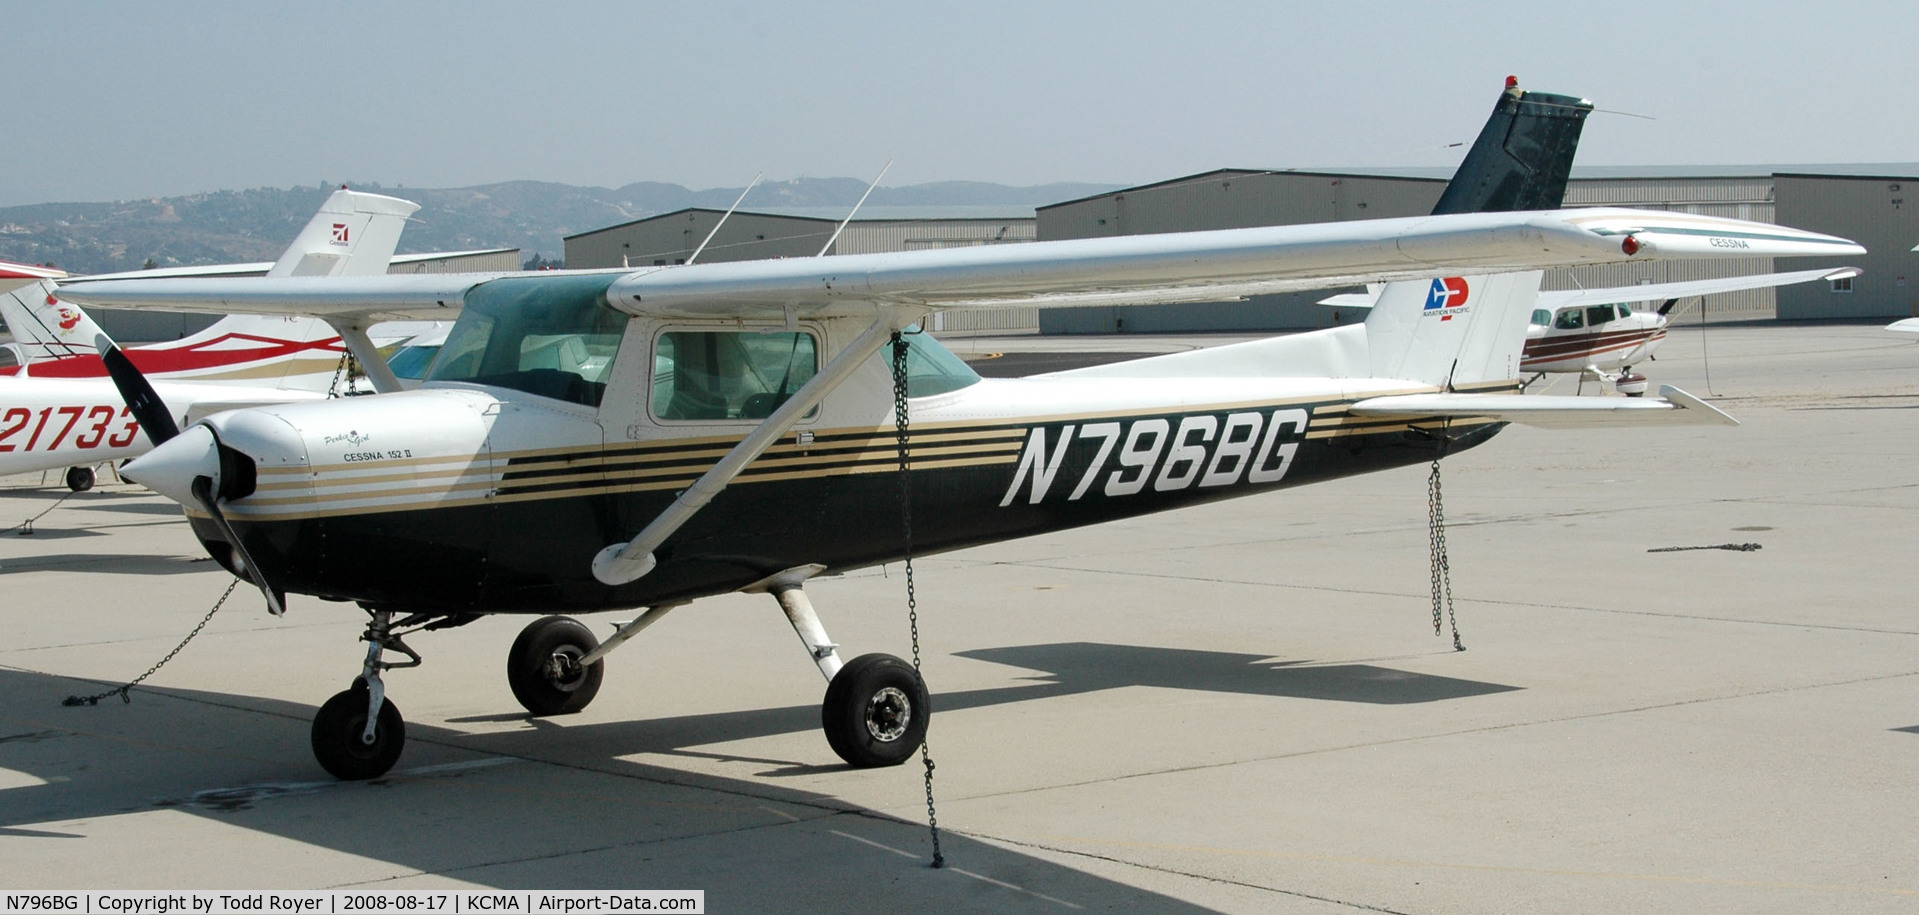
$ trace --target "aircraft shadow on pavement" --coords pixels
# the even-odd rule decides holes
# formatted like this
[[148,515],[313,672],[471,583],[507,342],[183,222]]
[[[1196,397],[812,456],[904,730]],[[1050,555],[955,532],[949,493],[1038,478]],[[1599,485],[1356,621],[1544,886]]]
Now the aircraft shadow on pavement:
[[[1211,691],[1250,695],[1383,704],[1404,704],[1441,701],[1515,690],[1519,687],[1422,674],[1365,664],[1310,665],[1299,662],[1273,661],[1262,655],[1160,647],[1078,642],[982,649],[958,652],[958,656],[1046,672],[1045,688],[1052,687],[1060,694],[1135,686]],[[967,707],[940,695],[935,704],[942,708]]]
[[[932,692],[935,714],[1130,687],[1185,689],[1270,697],[1384,704],[1404,704],[1452,700],[1515,690],[1519,687],[1423,674],[1364,664],[1307,665],[1272,661],[1264,655],[1082,642],[1006,647],[957,652],[958,656],[1046,672],[1027,684],[974,690]],[[589,759],[639,753],[677,754],[688,748],[817,730],[820,726],[819,706],[802,705],[584,725],[540,722],[532,729],[469,736],[464,741],[507,753],[552,756],[555,736],[542,733],[545,728],[564,728],[565,752]],[[454,724],[492,722],[527,716],[500,714],[451,719]],[[771,774],[799,774],[812,770],[793,761],[761,760],[789,767]]]
[[209,568],[207,561],[199,557],[177,556],[157,556],[150,554],[119,554],[82,553],[32,556],[16,558],[0,557],[0,575],[30,572],[67,572],[89,574],[165,575],[205,573]]
[[[0,767],[46,781],[0,790],[0,868],[0,883],[27,887],[36,881],[21,862],[53,855],[77,868],[53,883],[113,887],[172,871],[203,884],[210,874],[232,873],[234,885],[257,885],[249,871],[223,871],[208,862],[208,839],[243,842],[247,854],[281,861],[265,871],[277,889],[373,880],[422,872],[473,885],[507,888],[699,888],[712,911],[1047,911],[1203,912],[1198,906],[950,832],[941,837],[950,868],[930,869],[925,824],[901,821],[822,793],[594,756],[568,739],[578,727],[548,738],[547,751],[565,762],[478,757],[475,736],[409,721],[410,759],[388,777],[355,784],[330,780],[305,754],[304,737],[312,707],[204,690],[139,691],[131,705],[64,708],[58,702],[80,683],[46,674],[0,669]],[[100,819],[163,811],[200,817],[234,828],[233,834],[195,830],[196,842],[173,843],[165,820],[104,827]],[[236,830],[383,862],[356,864]],[[851,775],[881,779],[911,776],[887,770]],[[131,856],[143,862],[138,869],[116,868],[113,862]],[[285,864],[294,857],[316,862],[303,871]]]

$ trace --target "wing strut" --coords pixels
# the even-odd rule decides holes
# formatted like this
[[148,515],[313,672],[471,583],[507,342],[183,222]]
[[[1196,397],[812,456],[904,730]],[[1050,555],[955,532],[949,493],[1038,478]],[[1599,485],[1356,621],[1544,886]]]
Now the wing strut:
[[629,542],[609,545],[594,557],[591,568],[596,579],[609,585],[621,585],[641,578],[655,566],[654,550],[691,518],[757,458],[885,344],[892,333],[912,323],[918,312],[901,309],[881,309],[877,319],[815,375],[686,490]]
[[340,335],[342,342],[359,363],[377,393],[390,393],[402,390],[402,385],[383,356],[367,334],[368,323],[363,320],[328,319],[328,324]]

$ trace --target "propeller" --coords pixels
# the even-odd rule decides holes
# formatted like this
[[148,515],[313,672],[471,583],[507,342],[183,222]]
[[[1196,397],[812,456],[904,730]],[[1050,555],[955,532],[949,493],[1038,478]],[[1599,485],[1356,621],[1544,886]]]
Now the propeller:
[[1657,314],[1662,317],[1666,317],[1673,307],[1681,300],[1678,296],[1667,300],[1657,309]]
[[[110,376],[137,422],[154,446],[154,451],[129,465],[123,475],[138,481],[149,472],[160,478],[184,459],[195,469],[204,468],[212,457],[212,471],[226,480],[242,477],[241,466],[244,457],[220,444],[209,427],[193,426],[184,437],[164,402],[130,359],[107,336],[99,335],[94,342]],[[197,472],[191,476],[190,497],[207,513],[230,547],[241,577],[259,587],[271,614],[278,617],[285,612],[284,592],[270,586],[221,508],[220,491],[233,489],[227,486],[216,487],[214,475]],[[164,453],[161,446],[177,439],[171,454]],[[181,502],[180,494],[168,490],[166,494]],[[191,438],[203,446],[196,454]]]
[[181,431],[157,393],[127,356],[107,336],[99,335],[94,342],[112,380],[124,399],[130,411],[155,447],[179,435]]

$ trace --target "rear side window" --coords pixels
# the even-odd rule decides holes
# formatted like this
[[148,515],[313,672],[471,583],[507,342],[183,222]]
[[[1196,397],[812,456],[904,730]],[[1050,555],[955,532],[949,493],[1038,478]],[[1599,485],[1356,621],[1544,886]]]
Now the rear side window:
[[651,399],[653,416],[663,420],[753,420],[766,418],[818,372],[817,338],[806,332],[667,331],[656,340]]

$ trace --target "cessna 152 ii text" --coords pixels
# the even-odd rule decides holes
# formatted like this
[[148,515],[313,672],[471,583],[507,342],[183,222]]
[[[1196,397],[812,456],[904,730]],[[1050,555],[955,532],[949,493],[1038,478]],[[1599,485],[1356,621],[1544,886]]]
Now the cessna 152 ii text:
[[[931,708],[915,666],[881,653],[842,662],[803,588],[811,576],[1435,459],[1485,441],[1510,421],[1550,426],[1731,419],[1674,388],[1658,399],[1517,396],[1522,342],[1543,267],[1636,260],[1726,257],[1716,241],[1739,239],[1739,256],[1860,253],[1850,241],[1763,223],[1620,209],[1555,211],[1588,101],[1510,89],[1504,94],[1436,216],[894,253],[515,276],[412,276],[76,284],[65,294],[92,305],[319,315],[341,323],[459,315],[422,388],[367,397],[230,411],[201,420],[126,467],[125,474],[182,503],[209,554],[260,588],[275,613],[287,591],[360,604],[369,614],[367,655],[354,684],[322,705],[311,729],[317,759],[339,778],[375,777],[397,761],[405,732],[381,673],[419,660],[401,636],[497,613],[579,613],[646,608],[601,644],[582,623],[555,615],[531,622],[508,651],[508,682],[535,716],[578,711],[596,695],[606,654],[671,610],[701,597],[735,591],[772,593],[828,683],[821,716],[830,746],[853,766],[896,765],[920,747]],[[914,325],[940,309],[1191,302],[1373,281],[1391,283],[1364,324],[1031,378],[983,380]],[[135,370],[108,356],[135,410],[163,415],[146,429],[164,437],[164,416]]]
[[[14,337],[20,364],[0,370],[0,475],[67,467],[67,486],[79,492],[94,485],[93,465],[143,454],[150,446],[110,379],[93,342],[104,334],[80,306],[60,299],[58,283],[70,280],[59,270],[0,263],[0,313]],[[182,423],[223,409],[323,398],[347,380],[337,377],[345,354],[339,334],[321,319],[296,316],[229,315],[204,330],[179,340],[126,349],[137,368],[160,383],[165,401]],[[383,275],[387,272],[407,217],[419,208],[410,201],[342,189],[331,195],[279,260],[271,264],[232,264],[85,277],[88,282],[154,277]]]

